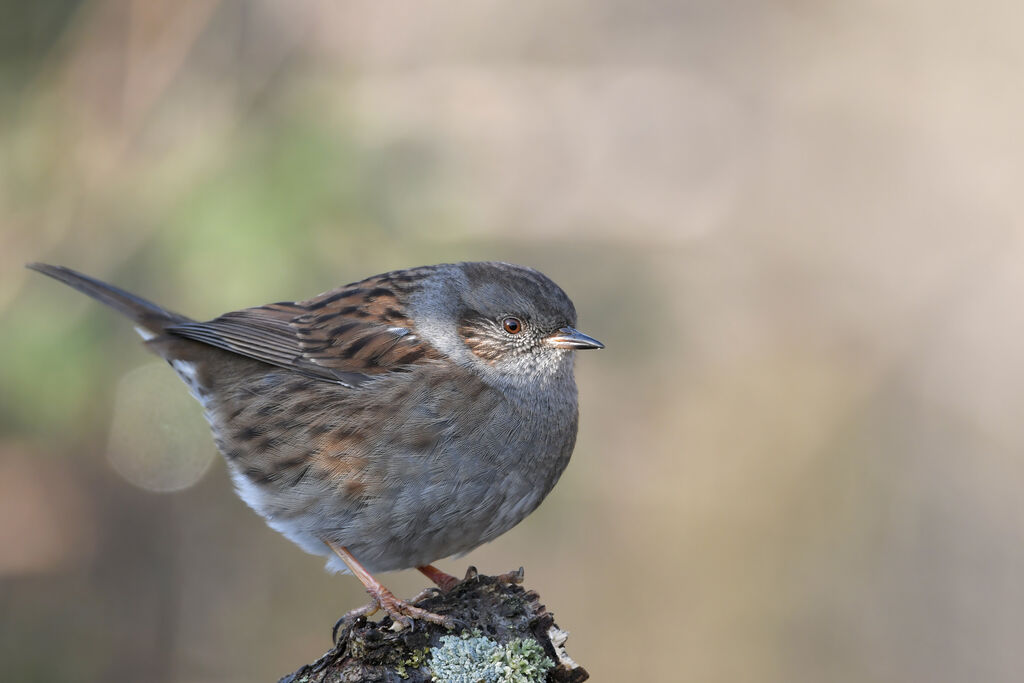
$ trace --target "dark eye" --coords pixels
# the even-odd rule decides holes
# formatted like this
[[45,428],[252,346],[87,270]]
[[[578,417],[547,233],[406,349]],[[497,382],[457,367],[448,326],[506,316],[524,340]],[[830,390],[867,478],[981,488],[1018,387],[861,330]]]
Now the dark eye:
[[518,334],[522,328],[522,323],[518,318],[512,317],[508,317],[503,320],[503,327],[506,332],[510,334]]

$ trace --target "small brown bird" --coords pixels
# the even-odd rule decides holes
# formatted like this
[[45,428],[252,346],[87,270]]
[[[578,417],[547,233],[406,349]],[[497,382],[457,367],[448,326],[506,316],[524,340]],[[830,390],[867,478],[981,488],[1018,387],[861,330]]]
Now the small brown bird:
[[273,527],[309,553],[328,556],[328,570],[352,572],[365,586],[373,602],[348,615],[371,614],[380,608],[405,625],[418,618],[450,626],[450,620],[396,598],[369,573],[416,567],[445,591],[459,581],[430,565],[438,559],[467,552],[509,530],[538,506],[566,467],[576,440],[578,413],[573,364],[575,350],[604,348],[600,342],[576,330],[576,309],[561,288],[537,270],[505,263],[475,262],[421,267],[382,274],[297,302],[283,302],[227,313],[209,322],[196,322],[113,286],[64,267],[36,263],[28,266],[87,294],[132,319],[148,348],[168,361],[202,405],[240,496]]

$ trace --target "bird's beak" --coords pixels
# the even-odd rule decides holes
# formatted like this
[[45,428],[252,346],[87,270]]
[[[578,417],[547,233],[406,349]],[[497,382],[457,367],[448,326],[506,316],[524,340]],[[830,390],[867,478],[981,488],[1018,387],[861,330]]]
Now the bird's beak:
[[604,348],[604,344],[589,336],[571,327],[563,327],[554,334],[545,338],[546,343],[554,347],[579,350],[590,349],[600,349]]

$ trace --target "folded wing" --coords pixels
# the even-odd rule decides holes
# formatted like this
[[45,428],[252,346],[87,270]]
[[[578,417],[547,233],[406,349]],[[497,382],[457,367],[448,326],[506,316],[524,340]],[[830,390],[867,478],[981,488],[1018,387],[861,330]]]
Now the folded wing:
[[394,291],[377,282],[366,281],[322,294],[305,302],[284,302],[228,313],[208,322],[184,322],[166,327],[168,332],[273,365],[294,370],[311,377],[354,387],[388,373],[409,371],[414,364],[439,357],[437,352],[417,336]]

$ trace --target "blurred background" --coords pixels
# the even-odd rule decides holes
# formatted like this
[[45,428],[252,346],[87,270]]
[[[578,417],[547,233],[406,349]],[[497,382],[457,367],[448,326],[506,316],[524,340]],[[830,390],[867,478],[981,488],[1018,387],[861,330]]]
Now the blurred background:
[[[196,317],[315,293],[384,270],[442,261],[496,258],[539,267],[575,298],[582,328],[609,346],[579,359],[582,426],[574,459],[556,490],[536,513],[498,541],[440,567],[459,575],[469,562],[492,574],[520,566],[570,635],[568,651],[600,681],[1016,681],[1024,670],[1024,242],[1024,49],[1019,2],[934,0],[778,1],[352,2],[41,0],[0,6],[0,662],[9,681],[271,681],[323,653],[336,617],[365,601],[357,580],[334,575],[272,531],[236,498],[197,408],[169,369],[144,351],[127,323],[91,300],[21,267],[33,259],[67,264]],[[414,571],[383,576],[396,593],[412,595],[425,585]]]

